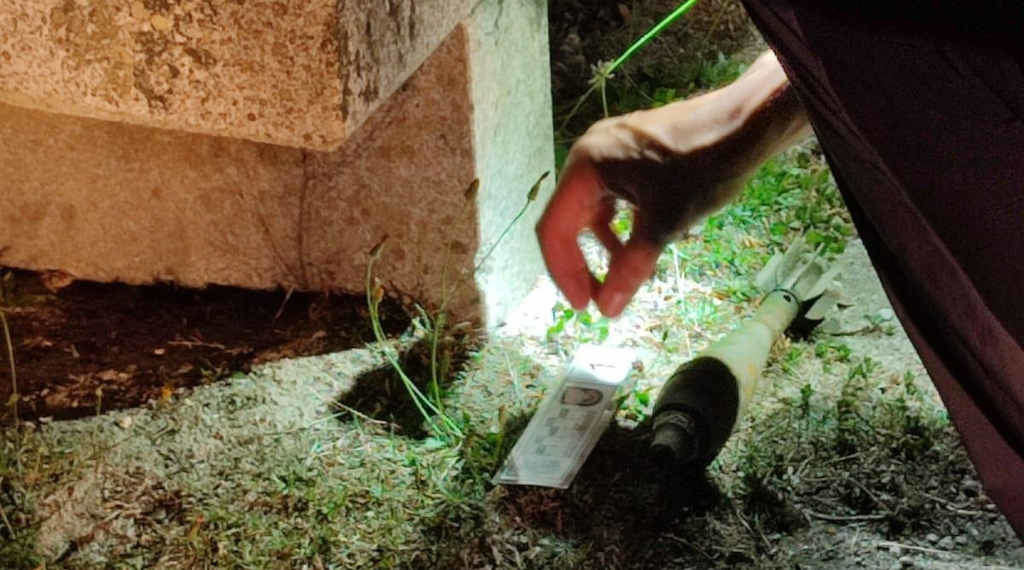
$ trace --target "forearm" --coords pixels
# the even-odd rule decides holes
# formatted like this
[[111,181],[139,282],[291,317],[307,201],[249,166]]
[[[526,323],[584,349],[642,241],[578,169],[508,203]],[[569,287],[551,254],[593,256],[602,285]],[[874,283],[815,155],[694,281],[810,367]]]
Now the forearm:
[[627,120],[631,127],[646,133],[674,154],[700,153],[704,149],[715,147],[719,158],[735,161],[735,167],[752,172],[764,161],[810,134],[811,130],[803,108],[773,52],[767,52],[759,57],[743,75],[727,86],[700,96],[629,116]]
[[651,241],[662,243],[671,235],[683,231],[723,206],[740,192],[746,181],[763,162],[811,132],[804,112],[774,54],[764,54],[738,79],[724,88],[662,107],[603,120],[593,125],[571,150],[569,163],[582,159],[592,163],[607,190],[632,202],[647,217],[646,230]]
[[721,90],[725,103],[736,116],[735,125],[737,136],[748,140],[753,160],[760,163],[810,135],[812,131],[803,107],[775,55],[770,51],[761,55],[746,73],[729,86]]
[[[662,245],[726,203],[742,188],[746,180],[762,162],[810,132],[805,116],[774,54],[764,54],[733,84],[710,93],[656,109],[598,121],[573,145],[555,193],[536,229],[552,277],[578,310],[593,298],[605,315],[617,316],[642,282],[652,274]],[[583,229],[591,229],[611,252],[612,262],[603,284],[591,274],[575,239]],[[612,196],[627,199],[635,208],[634,227],[627,243],[622,244],[608,227],[615,213]]]

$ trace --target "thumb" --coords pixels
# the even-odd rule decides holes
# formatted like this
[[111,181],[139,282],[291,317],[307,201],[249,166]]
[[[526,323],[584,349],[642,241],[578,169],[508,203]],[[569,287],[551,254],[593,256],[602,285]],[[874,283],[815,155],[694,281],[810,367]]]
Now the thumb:
[[613,253],[608,274],[595,299],[598,307],[604,315],[611,317],[618,316],[629,302],[641,285],[653,275],[661,249],[660,244],[635,234],[624,247]]

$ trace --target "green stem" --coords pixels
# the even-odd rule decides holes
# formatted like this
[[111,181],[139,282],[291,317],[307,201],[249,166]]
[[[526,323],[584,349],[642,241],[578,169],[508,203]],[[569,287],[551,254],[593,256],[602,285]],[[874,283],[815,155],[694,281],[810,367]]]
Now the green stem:
[[529,199],[504,229],[498,237],[492,244],[486,253],[477,264],[474,269],[474,273],[480,270],[480,269],[488,259],[495,249],[520,218],[524,215],[530,204]]
[[665,17],[634,43],[614,61],[605,71],[606,75],[611,73],[622,64],[630,59],[634,53],[655,37],[665,28],[692,8],[697,2],[697,0],[689,0],[679,6],[671,13]]
[[609,116],[605,91],[605,82],[618,67],[630,59],[632,55],[659,34],[668,26],[688,11],[696,4],[698,0],[688,0],[682,4],[660,21],[626,49],[621,55],[609,64],[597,70],[589,88],[578,100],[556,131],[557,134],[562,132],[591,93],[596,89],[600,89],[602,97],[602,103],[605,117]]
[[588,89],[578,100],[556,131],[557,134],[563,132],[568,123],[575,115],[590,94],[597,88],[596,83],[591,85]]
[[366,279],[366,289],[368,308],[370,314],[371,326],[375,338],[382,347],[382,351],[386,359],[392,367],[398,373],[418,410],[430,426],[433,431],[438,432],[437,428],[430,416],[423,407],[420,401],[423,397],[415,386],[402,370],[401,365],[387,348],[386,341],[380,322],[378,310],[378,302],[375,298],[372,276],[373,266],[376,256],[372,254],[367,264]]

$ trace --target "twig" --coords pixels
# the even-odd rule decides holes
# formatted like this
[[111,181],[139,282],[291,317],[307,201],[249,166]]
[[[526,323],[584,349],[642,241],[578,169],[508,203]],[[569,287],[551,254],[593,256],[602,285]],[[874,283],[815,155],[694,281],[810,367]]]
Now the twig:
[[289,286],[284,298],[279,308],[272,319],[272,323],[277,321],[283,313],[286,305],[295,290],[295,286]]
[[865,453],[862,450],[861,452],[857,452],[850,455],[829,460],[821,465],[826,466],[845,461],[859,457]]
[[653,105],[657,101],[650,96],[646,94],[640,86],[631,76],[629,73],[624,71],[623,75],[626,79],[643,98],[648,99],[646,100]]
[[517,404],[522,404],[522,394],[518,383],[518,379],[517,375],[514,371],[508,353],[503,353],[513,388],[515,398]]
[[199,341],[176,340],[174,341],[168,341],[167,344],[171,346],[183,346],[187,348],[202,347],[213,348],[223,350],[227,348],[225,345],[218,343],[210,343]]
[[577,101],[559,127],[555,132],[558,133],[562,133],[569,122],[575,115],[576,113],[589,96],[597,87],[596,83],[593,83],[588,89]]
[[878,506],[887,509],[889,508],[889,506],[880,501],[873,492],[864,485],[854,478],[851,477],[847,474],[846,480],[852,483],[859,488]]
[[714,562],[715,559],[703,549],[696,545],[680,537],[670,534],[662,534],[663,537],[680,543],[688,547],[706,558],[710,562]]
[[0,322],[2,324],[8,355],[11,377],[13,410],[15,426],[19,426],[20,422],[18,404],[19,395],[17,386],[16,369],[14,357],[13,345],[7,320],[5,314],[5,309],[0,308]]
[[888,541],[881,541],[875,544],[876,546],[882,548],[890,548],[895,547],[903,549],[912,550],[934,554],[941,554],[945,555],[956,556],[958,553],[949,551],[930,548]]
[[13,527],[10,522],[3,507],[2,503],[0,503],[0,517],[2,517],[4,523],[10,535],[12,540],[16,537]]
[[767,548],[770,553],[773,549],[771,544],[760,530],[756,533],[743,516],[738,507],[734,502],[733,504],[734,512],[742,524],[753,537],[760,536]]
[[949,510],[954,513],[966,516],[976,516],[995,513],[987,513],[983,511],[971,510],[967,510],[966,507],[971,505],[969,503],[962,505],[958,505],[952,502],[937,496],[931,494],[927,492],[921,491],[921,494],[937,502],[941,503]]
[[857,515],[834,515],[817,512],[805,509],[804,513],[814,518],[830,522],[845,522],[868,521],[876,521],[883,520],[891,516],[892,513]]
[[[335,402],[333,405],[367,422],[382,425],[389,425],[389,422],[373,418],[339,402]],[[315,421],[314,424],[311,424],[306,428],[301,429],[307,429],[316,423]]]

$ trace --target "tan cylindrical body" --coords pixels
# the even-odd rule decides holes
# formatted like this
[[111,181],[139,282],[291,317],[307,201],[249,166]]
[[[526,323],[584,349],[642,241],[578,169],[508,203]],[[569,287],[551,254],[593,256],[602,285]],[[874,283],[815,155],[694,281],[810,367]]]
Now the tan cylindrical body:
[[766,296],[754,317],[700,353],[697,357],[711,357],[719,360],[727,366],[736,378],[739,390],[739,414],[742,414],[752,397],[773,344],[795,317],[799,308],[799,303],[794,294],[781,290],[776,290]]

